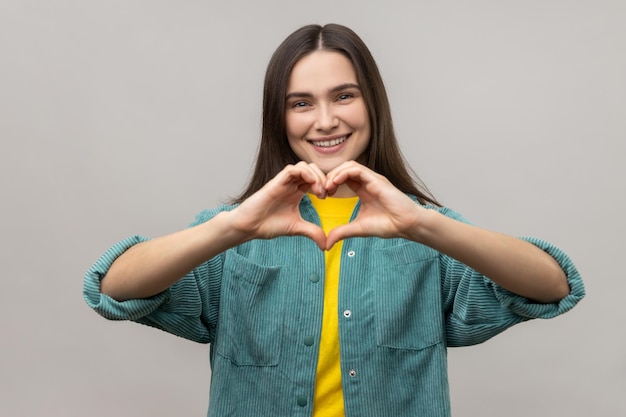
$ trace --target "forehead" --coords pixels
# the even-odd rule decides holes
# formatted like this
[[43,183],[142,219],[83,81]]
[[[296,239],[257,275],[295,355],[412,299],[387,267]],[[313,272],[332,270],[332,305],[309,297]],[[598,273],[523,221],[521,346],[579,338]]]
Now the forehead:
[[286,93],[297,91],[315,92],[313,91],[324,91],[339,85],[350,83],[351,84],[358,84],[355,70],[353,65],[347,57],[338,52],[323,50],[319,50],[311,53],[300,59],[294,66],[290,75]]

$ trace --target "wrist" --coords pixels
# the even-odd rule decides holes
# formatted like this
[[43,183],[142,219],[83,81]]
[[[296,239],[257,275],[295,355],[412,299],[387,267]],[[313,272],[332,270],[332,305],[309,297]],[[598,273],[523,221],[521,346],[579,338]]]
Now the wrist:
[[[219,213],[212,219],[206,223],[208,228],[210,227],[214,235],[218,237],[222,244],[227,249],[238,245],[252,239],[253,234],[244,227],[238,220],[236,209],[229,211],[224,211]],[[211,223],[210,226],[207,224]]]
[[434,210],[424,208],[420,206],[416,206],[415,219],[405,233],[407,234],[406,238],[419,243],[429,245],[429,243],[436,234],[437,223],[441,217],[441,214]]

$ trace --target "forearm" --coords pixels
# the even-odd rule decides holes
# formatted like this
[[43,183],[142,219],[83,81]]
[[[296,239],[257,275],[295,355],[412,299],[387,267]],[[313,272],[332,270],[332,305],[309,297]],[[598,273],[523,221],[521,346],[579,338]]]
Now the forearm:
[[166,289],[200,264],[222,252],[244,241],[245,237],[231,226],[231,212],[222,212],[212,219],[197,226],[137,244],[129,249],[114,261],[101,282],[101,292],[119,301],[135,298],[146,298],[161,292]]
[[569,293],[569,287],[564,273],[556,261],[549,255],[531,243],[503,234],[486,230],[451,219],[435,211],[427,210],[412,239],[427,245],[454,258],[481,273],[502,287],[512,292],[536,301],[547,303],[559,301]]

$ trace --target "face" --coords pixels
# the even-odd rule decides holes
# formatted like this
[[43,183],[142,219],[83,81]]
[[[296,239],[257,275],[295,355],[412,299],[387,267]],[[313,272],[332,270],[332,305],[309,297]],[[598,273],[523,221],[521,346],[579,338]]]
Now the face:
[[370,139],[370,125],[367,110],[353,66],[349,59],[337,52],[318,50],[300,59],[295,65],[290,75],[286,99],[286,130],[289,144],[294,152],[301,160],[318,165],[325,174],[345,161],[354,160],[362,162]]

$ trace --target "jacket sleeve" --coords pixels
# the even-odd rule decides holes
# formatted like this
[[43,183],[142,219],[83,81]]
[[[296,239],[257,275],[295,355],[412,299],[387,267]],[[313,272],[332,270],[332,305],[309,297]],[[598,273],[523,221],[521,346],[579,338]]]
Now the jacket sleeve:
[[[160,329],[184,338],[203,343],[212,343],[218,316],[223,259],[223,255],[218,255],[190,272],[163,292],[148,298],[127,300],[120,302],[100,292],[100,282],[116,259],[132,246],[150,239],[140,236],[133,236],[117,243],[103,254],[87,272],[83,282],[83,296],[87,304],[100,315],[110,320],[129,320]],[[206,211],[199,214],[192,226],[205,222],[215,215],[217,211]]]
[[[502,332],[513,325],[535,318],[549,319],[571,310],[585,296],[585,289],[579,273],[570,258],[561,250],[552,244],[536,238],[524,237],[523,239],[537,246],[553,257],[565,273],[571,293],[557,303],[543,304],[515,294],[503,288],[471,268],[444,254],[440,254],[440,263],[442,283],[442,298],[446,324],[447,346],[466,346],[481,343]],[[447,209],[442,209],[443,214],[461,221],[465,221],[460,215]]]

